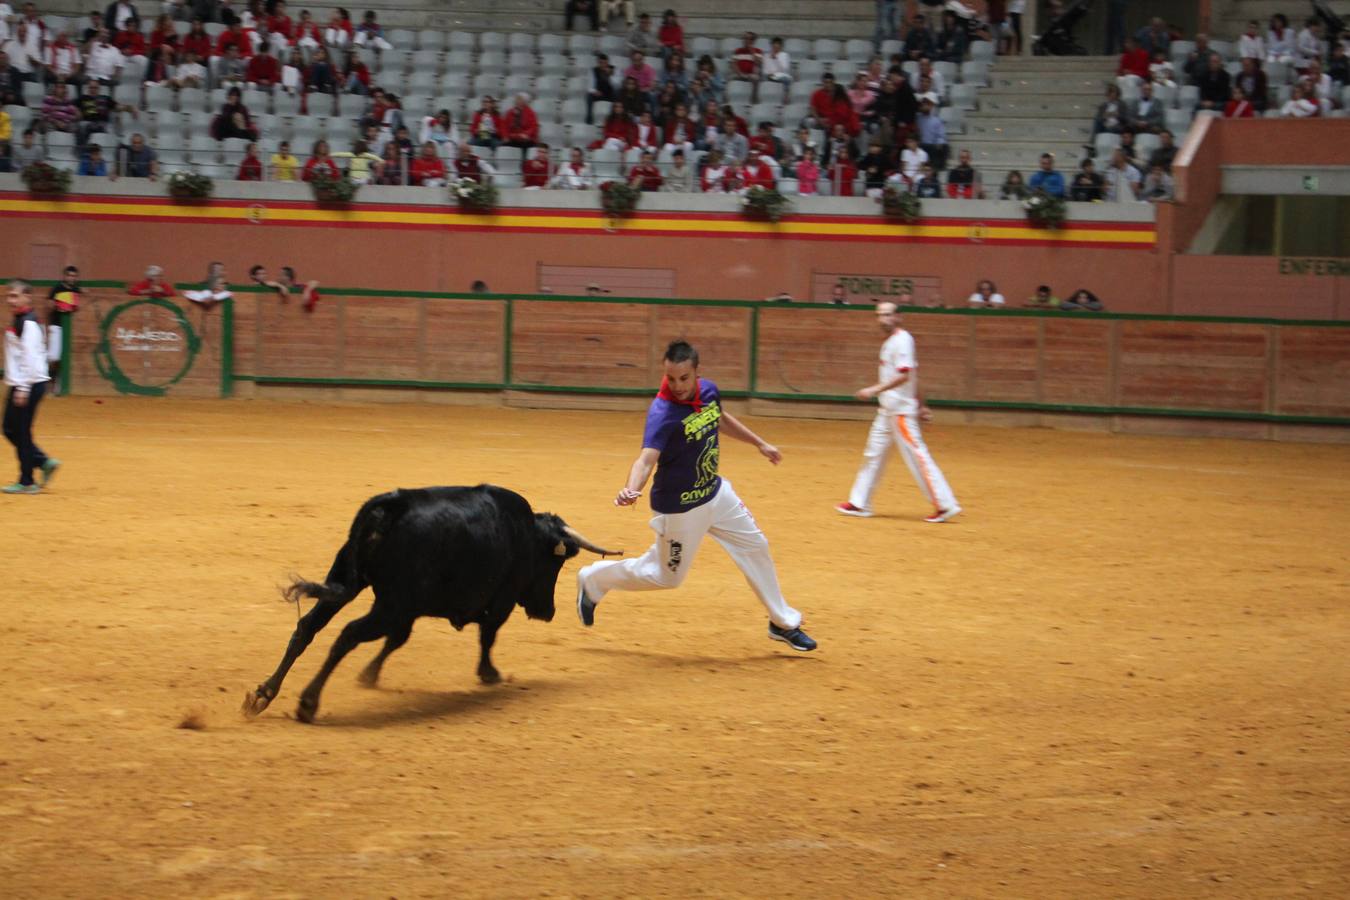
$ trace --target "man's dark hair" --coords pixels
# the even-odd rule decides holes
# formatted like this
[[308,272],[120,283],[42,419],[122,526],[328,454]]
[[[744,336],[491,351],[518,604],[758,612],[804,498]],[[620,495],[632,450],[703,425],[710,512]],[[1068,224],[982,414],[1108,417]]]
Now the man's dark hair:
[[481,280],[475,280],[471,286],[471,291],[475,293],[488,293],[488,287],[485,281]]
[[252,280],[257,280],[257,273],[265,268],[259,264],[251,267],[249,271],[249,275]]
[[695,348],[685,340],[676,340],[668,344],[664,356],[664,361],[675,363],[690,362],[695,369],[699,366],[699,355]]

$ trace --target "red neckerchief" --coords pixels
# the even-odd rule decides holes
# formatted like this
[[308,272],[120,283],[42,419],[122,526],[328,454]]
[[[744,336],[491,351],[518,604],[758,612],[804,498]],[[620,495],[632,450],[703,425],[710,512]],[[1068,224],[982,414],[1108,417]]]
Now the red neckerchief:
[[681,405],[691,406],[695,412],[700,412],[703,405],[701,397],[701,386],[695,391],[694,398],[689,401],[678,398],[673,392],[669,385],[667,378],[663,376],[662,384],[656,397]]

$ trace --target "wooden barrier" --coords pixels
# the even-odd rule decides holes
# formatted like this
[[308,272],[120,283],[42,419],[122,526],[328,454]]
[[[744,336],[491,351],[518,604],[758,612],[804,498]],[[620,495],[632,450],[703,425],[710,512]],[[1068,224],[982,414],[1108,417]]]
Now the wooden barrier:
[[[660,381],[662,349],[670,339],[685,338],[701,349],[705,372],[730,396],[768,403],[764,411],[817,413],[824,403],[859,412],[850,395],[875,377],[877,350],[883,338],[870,308],[639,299],[412,295],[388,296],[358,291],[327,293],[312,313],[269,292],[242,290],[230,306],[204,310],[178,300],[147,304],[104,287],[90,292],[70,346],[72,385],[80,393],[132,392],[204,396],[228,394],[235,379],[253,393],[276,385],[525,392],[538,394],[649,395]],[[1046,417],[1029,420],[1060,424],[1056,416],[1096,416],[1114,428],[1127,416],[1133,431],[1154,420],[1231,422],[1223,432],[1276,437],[1280,426],[1350,425],[1350,328],[1340,324],[1060,313],[915,309],[903,317],[917,341],[923,392],[933,406]],[[1205,433],[1207,426],[1169,425],[1167,430]]]

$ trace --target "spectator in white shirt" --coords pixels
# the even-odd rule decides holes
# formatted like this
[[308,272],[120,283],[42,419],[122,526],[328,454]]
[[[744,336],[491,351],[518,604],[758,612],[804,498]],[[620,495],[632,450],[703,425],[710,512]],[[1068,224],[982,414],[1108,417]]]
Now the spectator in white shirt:
[[1251,58],[1264,61],[1266,54],[1264,40],[1260,34],[1258,20],[1252,20],[1248,23],[1247,30],[1239,37],[1238,48],[1239,59]]
[[933,68],[931,60],[923,56],[919,61],[920,82],[922,86],[922,78],[927,77],[930,82],[930,86],[926,88],[921,88],[921,93],[930,91],[940,98],[946,96],[946,89],[945,80],[942,73]]
[[586,163],[583,151],[579,148],[571,148],[569,162],[560,167],[557,173],[552,180],[551,186],[557,189],[568,190],[586,190],[592,186],[593,174],[590,166]]
[[1004,296],[998,292],[993,282],[987,279],[979,281],[975,291],[968,299],[968,306],[977,308],[990,307],[1002,308],[1007,304]]
[[1288,26],[1287,17],[1277,12],[1271,17],[1269,30],[1266,35],[1267,62],[1289,63],[1293,61],[1295,50],[1295,34]]
[[763,56],[762,65],[762,76],[765,81],[783,84],[785,97],[793,80],[791,72],[791,60],[789,55],[783,48],[783,40],[777,37],[772,39],[769,52]]
[[107,29],[101,29],[89,46],[85,74],[85,78],[96,80],[105,85],[111,84],[126,62],[120,51],[110,43]]
[[1317,18],[1311,17],[1305,21],[1305,26],[1298,34],[1295,46],[1295,65],[1300,69],[1305,68],[1313,60],[1320,60],[1325,58],[1327,50],[1326,42],[1322,40],[1322,24]]
[[0,44],[0,48],[7,54],[10,65],[26,76],[33,74],[35,62],[40,68],[41,56],[34,57],[29,52],[29,48],[26,40],[27,32],[27,26],[21,23],[17,25],[8,40]]
[[1299,82],[1304,85],[1309,99],[1316,102],[1324,115],[1331,111],[1336,88],[1330,76],[1323,72],[1321,60],[1313,59],[1308,62],[1306,72],[1300,77]]
[[68,81],[73,80],[82,62],[82,57],[78,49],[69,41],[65,31],[58,33],[55,41],[47,47],[43,57],[48,82],[57,80]]
[[1304,84],[1300,83],[1293,86],[1291,99],[1284,104],[1280,111],[1281,117],[1290,118],[1301,118],[1318,116],[1321,111],[1319,104],[1309,98],[1307,89]]
[[305,63],[302,51],[297,47],[291,51],[289,58],[282,69],[282,75],[281,86],[287,93],[296,94],[304,92],[304,81]]
[[912,186],[917,180],[923,165],[929,162],[929,154],[919,146],[919,140],[917,135],[911,133],[906,139],[905,149],[901,151],[901,172],[905,180]]
[[1103,173],[1106,191],[1105,195],[1107,202],[1134,202],[1138,200],[1141,178],[1139,171],[1129,162],[1123,150],[1118,148],[1113,151],[1111,162]]
[[207,81],[207,70],[201,63],[195,53],[189,51],[185,53],[184,60],[176,69],[174,73],[174,84],[180,88],[204,88]]

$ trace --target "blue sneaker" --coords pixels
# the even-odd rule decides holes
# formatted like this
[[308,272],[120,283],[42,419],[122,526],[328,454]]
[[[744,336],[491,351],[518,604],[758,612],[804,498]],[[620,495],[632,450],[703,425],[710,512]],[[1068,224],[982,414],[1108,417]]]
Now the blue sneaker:
[[61,460],[54,458],[49,458],[41,465],[41,485],[44,487],[49,484],[56,471],[61,465]]
[[769,637],[774,640],[786,643],[795,650],[802,652],[807,652],[816,649],[817,643],[804,632],[800,627],[792,629],[783,629],[770,622],[769,627]]
[[578,573],[577,580],[578,591],[577,596],[577,612],[582,625],[589,628],[594,625],[594,615],[597,604],[585,592],[580,573]]

